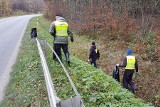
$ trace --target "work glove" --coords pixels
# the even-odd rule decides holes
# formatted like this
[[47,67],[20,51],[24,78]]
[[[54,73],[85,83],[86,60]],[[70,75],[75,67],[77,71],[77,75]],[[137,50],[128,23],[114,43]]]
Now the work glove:
[[71,37],[71,41],[73,44],[74,41],[73,37]]
[[89,60],[88,58],[88,62],[92,62],[92,61],[91,57]]
[[116,64],[117,67],[119,67],[119,64]]
[[50,34],[54,37],[55,37],[55,33],[54,32],[50,32]]

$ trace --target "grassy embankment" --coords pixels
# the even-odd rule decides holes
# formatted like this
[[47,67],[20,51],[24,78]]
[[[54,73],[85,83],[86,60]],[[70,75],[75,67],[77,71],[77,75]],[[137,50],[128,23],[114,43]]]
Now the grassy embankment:
[[[30,22],[25,34],[24,38],[23,38],[16,64],[14,65],[12,74],[11,75],[12,77],[6,92],[6,96],[0,106],[5,107],[44,107],[49,106],[44,80],[43,73],[41,66],[37,48],[36,46],[36,42],[33,38],[31,41],[29,33],[32,27],[37,27],[38,29],[38,39],[46,39],[51,45],[53,38],[49,35],[48,30],[50,24],[51,23],[39,16],[39,22],[42,22],[37,25],[37,21],[36,23],[37,18],[33,18]],[[73,50],[70,50],[71,56],[71,65],[70,67],[63,61],[69,72],[83,100],[86,107],[154,107],[150,104],[148,104],[142,100],[137,98],[130,92],[122,88],[120,84],[107,75],[100,69],[96,69],[92,66],[86,62],[79,59],[73,56]],[[47,61],[52,78],[55,85],[58,97],[62,99],[66,99],[71,97],[75,95],[63,71],[60,67],[59,63],[52,60],[52,54],[50,50],[49,51]],[[70,43],[74,49],[77,49],[77,52],[81,52],[79,47],[75,47],[78,39],[84,39],[81,37],[75,36],[75,44]],[[88,39],[86,42],[88,41],[90,45],[91,40]],[[85,48],[82,43],[80,47]],[[85,51],[88,52],[87,46]],[[86,55],[88,54],[83,54]]]

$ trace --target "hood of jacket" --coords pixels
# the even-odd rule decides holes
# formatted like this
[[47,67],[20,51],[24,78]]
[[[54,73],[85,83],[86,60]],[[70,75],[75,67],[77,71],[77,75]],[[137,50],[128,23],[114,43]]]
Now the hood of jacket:
[[56,21],[65,21],[65,19],[63,17],[57,16],[56,17]]

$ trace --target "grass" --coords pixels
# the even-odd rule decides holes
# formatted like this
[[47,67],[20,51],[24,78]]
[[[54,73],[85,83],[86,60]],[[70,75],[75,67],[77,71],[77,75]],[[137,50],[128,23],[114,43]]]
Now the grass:
[[30,30],[36,23],[34,19],[29,23],[29,25],[23,38],[22,42],[16,63],[13,68],[13,73],[12,71],[11,76],[12,76],[10,82],[6,91],[6,94],[4,100],[0,105],[2,107],[25,107],[29,106],[36,107],[40,106],[41,107],[46,107],[47,104],[48,106],[48,99],[46,89],[45,87],[43,74],[40,62],[40,58],[39,58],[37,49],[36,45],[36,41],[33,39],[32,41],[30,38]]
[[[5,107],[49,107],[47,93],[43,75],[43,73],[38,52],[36,45],[36,41],[34,39],[30,39],[30,35],[29,35],[31,27],[37,27],[38,33],[38,39],[46,39],[51,45],[53,40],[53,39],[48,32],[49,26],[50,26],[50,22],[41,17],[37,17],[37,18],[33,18],[30,22],[22,41],[22,46],[20,47],[20,51],[18,55],[17,61],[13,68],[12,77],[7,89],[5,97],[0,106]],[[82,42],[82,44],[76,40],[82,38],[80,39],[85,39],[85,37],[81,37],[75,36],[75,44],[70,43],[70,47],[73,47],[77,49],[75,51],[70,48],[71,58],[71,66],[69,67],[65,61],[63,56],[63,62],[69,72],[72,79],[76,86],[78,91],[82,97],[82,101],[83,100],[86,107],[153,107],[152,104],[147,103],[140,99],[136,98],[133,94],[126,90],[122,88],[120,84],[114,80],[111,76],[106,75],[101,69],[96,69],[85,61],[81,60],[74,56],[74,52],[79,52],[78,50],[85,50],[84,52],[84,56],[87,56],[88,48],[92,40],[88,39],[87,38],[88,44],[86,47]],[[52,52],[49,50],[47,61],[49,68],[58,97],[63,100],[71,97],[75,95],[70,85],[68,80],[60,66],[58,62],[52,60]],[[38,18],[38,26],[37,24],[37,20]]]

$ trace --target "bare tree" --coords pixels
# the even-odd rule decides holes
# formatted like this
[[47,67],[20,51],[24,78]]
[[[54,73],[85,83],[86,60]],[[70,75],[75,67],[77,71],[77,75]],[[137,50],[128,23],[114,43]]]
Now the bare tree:
[[[134,28],[136,21],[137,23],[141,22],[142,23],[138,26],[141,26],[143,32],[142,33],[144,34],[148,32],[152,31],[153,26],[152,21],[153,16],[157,15],[159,11],[160,5],[159,0],[44,0],[51,3],[48,3],[49,12],[45,12],[50,14],[48,16],[52,15],[57,12],[61,12],[62,13],[66,16],[69,21],[71,20],[72,24],[77,31],[85,33],[92,34],[90,35],[97,33],[102,32],[102,34],[106,31],[111,30],[111,32],[118,32],[123,35],[127,35],[128,36],[131,29]],[[125,25],[125,27],[121,27],[121,25]]]
[[36,13],[42,11],[43,9],[43,0],[27,0],[29,1],[23,0],[13,0],[11,1],[12,5],[12,8],[14,11],[19,10],[26,12],[32,13]]
[[11,8],[10,0],[2,0],[0,3],[0,15],[3,16],[3,15],[7,15],[11,14],[11,10],[10,6]]

